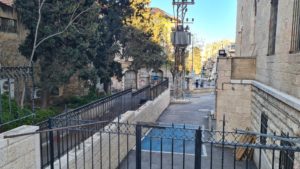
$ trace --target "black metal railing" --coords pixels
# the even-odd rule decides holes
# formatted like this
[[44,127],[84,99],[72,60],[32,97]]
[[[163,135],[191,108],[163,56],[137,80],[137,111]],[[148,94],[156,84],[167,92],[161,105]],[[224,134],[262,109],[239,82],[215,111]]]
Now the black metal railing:
[[165,80],[155,85],[150,85],[143,88],[137,91],[132,93],[132,110],[135,110],[145,103],[149,100],[153,100],[155,99],[169,87],[169,80],[166,78]]
[[[300,143],[300,137],[288,137],[272,134],[262,134],[255,132],[237,130],[234,132],[207,130],[195,125],[163,124],[145,124],[137,125],[136,136],[137,145],[136,146],[136,166],[128,167],[137,169],[152,168],[170,168],[219,169],[223,169],[227,168],[234,169],[261,169],[272,168],[289,169],[294,169],[295,166],[300,164],[299,154],[300,148],[296,143]],[[266,140],[266,144],[261,144],[260,139],[262,135]],[[298,159],[295,158],[297,152]],[[142,132],[146,130],[151,132]]]
[[[49,124],[59,124],[59,126],[44,132],[40,130],[40,135],[45,135],[46,133],[49,137],[49,148],[47,154],[43,153],[42,154],[41,160],[46,160],[49,162],[41,167],[43,168],[72,168],[69,166],[74,166],[73,168],[116,168],[123,160],[134,146],[136,144],[131,141],[135,139],[135,125],[116,122],[112,122],[108,123],[101,121],[73,120],[67,119],[51,119]],[[68,127],[64,125],[68,123]]]
[[[106,121],[106,124],[112,121],[122,114],[131,109],[131,105],[132,91],[133,90],[129,89],[107,97],[98,100],[70,111],[60,114],[51,119],[69,119],[67,120],[51,120],[45,121],[39,124],[41,130],[53,128],[61,126],[68,126],[73,124],[78,120],[87,120],[85,121],[91,120]],[[49,142],[50,137],[49,133],[44,133],[40,135],[41,143],[40,150],[41,148],[41,158],[42,166],[47,166],[50,162],[50,151],[51,149],[50,144],[50,140]],[[66,146],[62,147],[60,153],[64,153],[80,142],[71,142],[70,144],[66,144]],[[61,135],[55,137],[60,137],[64,141],[68,142],[69,139],[72,140],[73,134],[71,133],[65,133]],[[53,154],[57,158],[58,154]],[[88,137],[89,135],[85,136]]]
[[151,85],[147,86],[137,91],[132,93],[132,110],[134,110],[138,109],[138,108],[149,100],[151,99],[150,96],[151,90],[151,86],[149,86]]
[[159,96],[162,92],[169,88],[169,81],[170,80],[166,79],[165,80],[156,85],[152,86],[150,90],[150,96],[151,100],[153,100]]
[[[147,86],[135,92],[130,89],[124,91],[105,98],[103,98],[93,102],[70,111],[65,112],[54,117],[47,121],[37,124],[40,126],[40,130],[48,129],[67,126],[73,125],[79,122],[102,121],[101,127],[103,127],[111,122],[115,119],[120,119],[118,117],[129,110],[135,110],[145,103],[149,100],[156,98],[168,88],[168,79],[152,87],[151,86]],[[75,135],[70,132],[68,133],[60,133],[60,135],[53,134],[56,139],[58,136],[61,142],[67,142],[68,144],[60,148],[60,152],[55,152],[53,156],[56,159],[62,154],[66,153],[70,149],[79,144],[81,139],[85,139],[95,133],[90,132],[82,137],[76,141],[67,141],[74,139]],[[41,159],[42,167],[45,167],[49,165],[51,161],[50,154],[51,151],[50,140],[51,137],[48,132],[40,134],[41,143],[40,147],[41,151]],[[56,147],[58,143],[54,142],[54,147]],[[98,130],[99,128],[95,129]]]
[[[291,137],[272,134],[261,134],[256,132],[237,130],[233,132],[221,131],[211,130],[207,130],[197,125],[146,123],[130,124],[114,122],[104,125],[104,121],[88,121],[61,119],[53,119],[53,123],[62,124],[53,130],[43,132],[40,134],[48,133],[50,142],[49,147],[49,168],[69,168],[69,166],[76,166],[73,168],[109,168],[132,169],[173,168],[214,169],[264,169],[269,168],[294,169],[300,163],[299,158],[300,149],[299,145],[300,137]],[[262,135],[266,140],[266,144],[261,144],[260,139]],[[70,134],[71,132],[73,137],[56,137]],[[67,122],[70,126],[64,126]]]

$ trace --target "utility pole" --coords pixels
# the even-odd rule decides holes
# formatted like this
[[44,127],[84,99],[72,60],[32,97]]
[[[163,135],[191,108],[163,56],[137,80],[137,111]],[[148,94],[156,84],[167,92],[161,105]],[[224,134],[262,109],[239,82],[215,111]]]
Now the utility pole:
[[174,67],[175,72],[174,91],[174,95],[175,99],[179,99],[184,98],[184,93],[183,88],[184,90],[185,76],[185,59],[186,49],[190,44],[191,46],[191,34],[189,31],[189,27],[184,25],[187,24],[192,23],[194,20],[193,18],[191,23],[190,21],[186,18],[186,14],[188,10],[188,6],[190,5],[194,5],[194,0],[173,0],[173,7],[175,12],[176,10],[175,19],[176,19],[175,23],[175,27],[173,30],[171,35],[172,43],[175,49],[175,69]]
[[192,74],[194,77],[194,35],[192,35]]

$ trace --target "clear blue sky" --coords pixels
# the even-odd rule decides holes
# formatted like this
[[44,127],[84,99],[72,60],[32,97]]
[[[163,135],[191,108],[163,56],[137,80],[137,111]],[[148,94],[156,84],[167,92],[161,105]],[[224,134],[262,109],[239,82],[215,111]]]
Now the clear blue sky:
[[[202,39],[207,43],[223,39],[229,39],[234,41],[236,34],[236,22],[237,4],[237,0],[195,0],[195,5],[190,6],[188,10],[187,17],[190,18],[194,18],[195,20],[194,24],[190,25],[192,34],[196,34],[198,41]],[[172,15],[173,15],[173,9],[172,0],[152,0],[151,7],[157,7],[163,10]]]

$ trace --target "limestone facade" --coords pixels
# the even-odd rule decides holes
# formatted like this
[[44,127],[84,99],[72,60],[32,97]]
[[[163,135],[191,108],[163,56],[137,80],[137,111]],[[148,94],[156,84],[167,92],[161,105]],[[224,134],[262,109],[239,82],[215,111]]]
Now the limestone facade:
[[[254,84],[262,84],[266,86],[258,85],[252,85],[251,109],[252,115],[259,115],[263,112],[267,113],[269,118],[270,124],[269,126],[270,132],[275,131],[279,133],[283,132],[295,135],[299,134],[296,128],[299,128],[300,124],[299,118],[300,110],[297,106],[300,102],[300,85],[299,81],[300,71],[300,51],[291,53],[292,39],[295,35],[292,30],[295,25],[293,22],[293,17],[297,17],[293,10],[297,10],[297,0],[281,1],[273,0],[262,1],[256,0],[242,0],[238,2],[238,8],[236,48],[238,54],[242,57],[250,56],[256,59],[255,76],[249,74],[249,78],[258,82]],[[268,49],[273,35],[269,34],[274,28],[276,32],[274,47],[275,45],[275,50],[274,54],[270,54]],[[271,10],[274,5],[278,6],[277,15],[277,20],[273,20],[278,24],[273,28],[269,25],[275,12]],[[246,66],[240,62],[238,64],[231,66],[235,69],[239,69],[239,72],[248,72],[252,69],[244,70],[240,68]],[[252,126],[254,130],[259,131],[261,130],[253,124]],[[294,104],[287,104],[286,100],[293,100]],[[275,91],[271,93],[266,91],[268,89]],[[259,124],[260,123],[259,117],[255,123]],[[231,79],[237,79],[234,75]],[[277,95],[281,95],[281,97],[274,97]],[[300,29],[298,25],[297,29]]]
[[[226,117],[226,130],[231,131],[235,129],[245,129],[250,127],[251,121],[249,120],[251,115],[251,99],[252,95],[251,88],[251,81],[248,80],[255,75],[255,58],[240,57],[228,58],[220,57],[217,59],[217,63],[218,77],[216,83],[216,109],[217,129],[220,130],[222,129],[222,125],[223,115],[227,116]],[[232,80],[234,76],[235,80]],[[235,66],[240,65],[237,67]]]
[[[275,50],[275,54],[271,55],[268,54],[269,31],[269,25],[271,6],[271,0],[266,1],[252,0],[242,0],[238,2],[238,7],[236,48],[236,52],[239,57],[227,58],[218,58],[218,69],[217,92],[220,93],[229,88],[228,85],[232,85],[238,81],[235,80],[252,80],[251,84],[251,111],[252,115],[259,114],[266,111],[266,107],[274,107],[268,109],[270,113],[270,124],[272,120],[277,126],[270,125],[270,131],[280,130],[295,135],[300,134],[294,129],[300,126],[299,116],[300,92],[299,78],[300,68],[300,53],[290,53],[292,32],[293,19],[294,0],[286,1],[278,1],[278,12]],[[218,108],[222,104],[226,104],[226,99],[219,99],[217,106],[217,113],[224,111]],[[261,131],[254,124],[250,126],[257,131]],[[287,115],[286,112],[292,113],[295,115]],[[269,102],[274,106],[268,106]],[[232,88],[233,93],[237,92]],[[257,124],[261,123],[258,119]],[[266,95],[269,97],[261,97]],[[239,98],[244,100],[247,98]],[[235,111],[228,111],[228,113]],[[285,117],[286,120],[281,119]],[[272,91],[271,93],[267,91]]]
[[271,0],[238,0],[238,7],[237,30],[237,35],[236,39],[237,43],[236,48],[238,56],[248,56],[255,57],[257,65],[256,68],[256,80],[295,97],[300,98],[300,81],[299,77],[300,67],[300,53],[290,53],[291,49],[291,41],[292,35],[294,2],[298,0],[279,0],[278,8],[277,29],[276,33],[275,54],[268,56],[269,27],[271,4]]
[[[277,5],[277,0],[238,0],[236,43],[236,54],[238,57],[219,59],[218,65],[217,94],[217,103],[216,107],[218,129],[222,121],[220,113],[229,116],[226,120],[226,128],[230,130],[236,127],[240,129],[250,128],[254,132],[261,133],[262,114],[265,114],[267,118],[267,134],[287,134],[298,137],[300,136],[300,85],[299,81],[300,71],[300,51],[293,50],[293,43],[292,39],[296,37],[300,41],[300,36],[293,30],[297,29],[299,33],[300,25],[294,22],[300,17],[299,8],[300,0],[279,0]],[[265,151],[262,154],[263,160],[262,168],[270,168],[271,154]],[[299,154],[295,154],[294,168],[299,168]],[[258,153],[256,150],[254,156],[254,160],[257,161]],[[279,152],[275,156],[275,160],[279,160]],[[273,45],[275,52],[269,52]],[[239,119],[231,117],[242,115]],[[274,168],[278,168],[277,161]],[[274,21],[276,26],[271,25]],[[237,91],[236,88],[243,88]]]
[[172,77],[171,73],[167,67],[163,67],[157,71],[155,71],[152,69],[142,68],[136,71],[137,70],[131,70],[130,67],[132,60],[130,59],[126,60],[122,59],[117,56],[114,60],[118,62],[121,64],[123,72],[123,76],[120,82],[115,76],[111,78],[112,82],[111,87],[112,91],[119,91],[132,88],[133,90],[140,89],[148,85],[152,84],[157,83],[163,79],[164,77],[168,77],[169,79],[173,79],[170,77]]
[[23,136],[22,137],[8,138],[4,138],[4,136],[6,136],[24,133],[30,132],[34,132],[40,128],[36,126],[22,126],[20,127],[1,134],[0,135],[0,168],[3,169],[29,169],[40,168],[40,138],[39,134]]
[[9,21],[10,23],[10,27],[13,27],[17,30],[13,30],[7,29],[7,24],[3,24],[1,29],[0,30],[0,65],[5,66],[18,66],[28,64],[28,62],[25,57],[20,54],[18,50],[19,46],[26,37],[27,32],[26,31],[26,30],[19,20],[17,14],[16,10],[11,6],[5,4],[0,2],[0,16],[1,20],[5,20],[5,22]]

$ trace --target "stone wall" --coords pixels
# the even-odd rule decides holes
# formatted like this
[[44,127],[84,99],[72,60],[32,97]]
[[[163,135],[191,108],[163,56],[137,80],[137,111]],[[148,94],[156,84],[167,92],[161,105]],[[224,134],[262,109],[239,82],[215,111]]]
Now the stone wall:
[[[76,160],[75,157],[75,148],[69,152],[69,168],[71,169],[92,168],[92,164],[96,168],[100,168],[101,164],[103,168],[117,168],[119,160],[121,162],[126,157],[128,152],[135,147],[136,136],[132,135],[120,134],[119,136],[113,132],[109,134],[107,133],[97,133],[95,134],[84,142],[85,149],[76,149]],[[123,123],[135,124],[138,122],[155,122],[159,118],[162,113],[168,106],[170,102],[170,92],[171,91],[167,90],[157,98],[153,101],[149,101],[137,110],[135,111],[129,111],[122,115],[120,122]],[[60,158],[61,164],[61,168],[67,168],[67,157],[66,155]],[[106,128],[110,131],[116,131],[117,126],[114,124],[109,124]],[[127,129],[131,133],[135,133],[135,127],[133,126]],[[58,159],[55,163],[55,168],[59,168],[59,162]],[[127,147],[127,138],[128,140],[128,150]],[[120,152],[118,155],[118,148]],[[81,148],[83,145],[81,143]],[[120,160],[118,157],[119,154]]]
[[256,0],[257,12],[256,16],[252,13],[255,11],[255,0],[239,0],[238,3],[237,34],[236,41],[237,55],[244,56],[256,56],[256,75],[255,80],[256,80],[295,97],[300,98],[300,53],[290,54],[291,45],[293,13],[294,0],[285,0],[279,1],[276,40],[275,55],[268,56],[269,29],[271,5],[270,1],[263,0]]
[[[299,105],[292,104],[291,98],[287,95],[276,90],[268,87],[258,82],[254,82],[252,89],[251,112],[251,126],[252,130],[259,133],[261,128],[261,114],[264,113],[268,116],[268,124],[267,133],[270,134],[276,133],[278,136],[282,133],[288,134],[291,136],[296,136],[300,137],[300,104],[300,100],[296,98],[294,103],[299,104]],[[262,168],[271,169],[272,151],[262,151],[262,159],[264,159],[262,164]],[[295,153],[295,162],[294,167],[299,167],[300,158],[299,153]],[[279,153],[278,150],[275,154],[275,168],[278,168]],[[254,154],[254,159],[258,165],[259,153],[258,149]],[[278,99],[278,96],[285,97],[285,99]]]
[[255,56],[255,49],[256,47],[254,39],[255,35],[255,28],[254,30],[255,24],[255,5],[254,0],[238,0],[237,3],[237,16],[236,37],[236,55],[244,57],[245,56]]
[[[290,133],[290,135],[296,136],[300,136],[300,109],[291,106],[276,98],[262,89],[254,85],[252,88],[251,112],[253,118],[252,123],[252,130],[260,132],[261,117],[262,111],[267,115],[269,120],[268,123],[268,133],[272,133],[277,132],[275,133],[279,134],[283,132],[286,133]],[[298,100],[298,101],[300,105],[300,100]]]
[[[300,53],[290,53],[293,22],[293,12],[295,0],[279,0],[277,20],[275,48],[275,54],[268,54],[270,28],[271,8],[271,0],[238,0],[237,34],[236,39],[236,54],[242,57],[256,57],[255,74],[252,82],[251,93],[251,121],[251,128],[253,131],[260,132],[261,118],[262,111],[269,117],[268,126],[268,133],[276,132],[278,135],[282,132],[288,133],[293,136],[300,136],[299,130],[300,126],[300,111],[300,79],[299,75],[300,69]],[[267,169],[271,168],[270,163],[271,153],[263,151],[262,168]],[[299,154],[296,154],[296,162],[294,168],[299,168]],[[258,153],[256,150],[254,158],[258,165]],[[274,156],[278,159],[279,153]],[[228,97],[234,97],[229,94]],[[277,162],[275,167],[278,168]]]
[[250,127],[251,122],[249,121],[251,113],[250,114],[251,92],[251,81],[247,80],[239,80],[242,79],[253,79],[255,75],[255,59],[253,58],[242,57],[224,58],[219,57],[217,63],[217,81],[216,90],[217,94],[216,99],[216,110],[217,128],[218,130],[222,129],[223,122],[222,122],[224,114],[226,117],[226,130],[231,131],[237,128],[241,129],[245,129]]
[[0,168],[3,169],[29,169],[40,168],[40,148],[39,135],[31,135],[13,138],[4,139],[4,136],[30,132],[33,132],[39,129],[38,128],[37,126],[22,126],[4,133],[0,133]]
[[17,33],[14,33],[0,32],[0,65],[5,66],[22,66],[26,64],[28,64],[28,62],[25,57],[20,54],[18,50],[19,46],[25,39],[27,35],[27,32],[22,24],[18,20],[16,11],[13,8],[9,7],[5,7],[9,9],[5,10],[1,10],[3,8],[0,8],[0,13],[0,17],[3,17],[12,19],[17,20]]
[[[300,137],[300,101],[298,98],[281,91],[268,85],[255,81],[255,62],[253,58],[244,59],[240,58],[218,58],[217,99],[216,109],[217,127],[218,131],[222,129],[223,119],[223,114],[226,114],[226,124],[225,128],[227,131],[231,131],[236,128],[241,129],[249,128],[253,131],[260,133],[261,121],[261,115],[263,111],[269,117],[268,126],[268,134],[273,134],[275,131],[279,136],[282,132],[287,133],[291,136],[296,136]],[[270,169],[271,167],[272,151],[264,150],[262,152],[261,164],[263,169]],[[257,165],[259,164],[259,152],[257,149],[254,154],[254,159]],[[276,151],[275,156],[275,168],[278,167],[279,151]],[[295,167],[299,166],[299,153],[296,153],[295,163]],[[251,79],[249,80],[242,80],[244,79]]]
[[[121,64],[123,72],[123,76],[120,82],[116,77],[112,77],[111,80],[112,80],[111,89],[114,91],[121,91],[125,89],[125,73],[128,71],[130,71],[130,66],[133,60],[131,59],[133,58],[126,59],[128,60],[120,58],[122,57],[116,56],[115,59],[115,61],[119,62]],[[136,76],[136,82],[135,82],[138,89],[140,89],[148,85],[152,82],[152,79],[151,78],[153,69],[143,68],[142,68],[138,70]],[[169,82],[171,86],[172,83],[172,75],[170,71],[170,67],[168,65],[164,65],[158,70],[162,71],[164,79],[165,78],[169,78]]]
[[256,60],[255,58],[247,57],[234,57],[233,59],[232,57],[231,70],[232,68],[231,75],[231,79],[238,80],[251,80],[255,79],[256,71]]
[[251,95],[251,84],[233,83],[226,83],[228,84],[223,84],[223,88],[222,90],[218,90],[217,97],[217,111],[216,115],[217,125],[217,130],[222,130],[223,121],[223,115],[227,116],[226,117],[226,131],[232,131],[235,129],[245,129],[250,127],[251,126],[250,115],[251,117],[250,111],[251,105],[250,107]]

